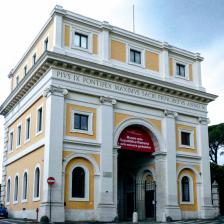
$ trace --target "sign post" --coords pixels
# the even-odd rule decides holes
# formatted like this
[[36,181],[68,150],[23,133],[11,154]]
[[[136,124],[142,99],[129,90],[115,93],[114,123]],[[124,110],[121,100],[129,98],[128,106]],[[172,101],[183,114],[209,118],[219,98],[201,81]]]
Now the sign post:
[[49,200],[50,206],[50,216],[49,214],[50,217],[49,218],[51,223],[51,193],[52,187],[55,183],[55,178],[53,177],[48,177],[47,182],[49,186],[50,190],[50,196]]

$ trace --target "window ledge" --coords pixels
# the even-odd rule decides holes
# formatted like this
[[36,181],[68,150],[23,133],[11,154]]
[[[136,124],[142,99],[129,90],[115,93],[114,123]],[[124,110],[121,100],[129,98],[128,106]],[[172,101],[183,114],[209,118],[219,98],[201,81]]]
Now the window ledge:
[[40,201],[40,197],[35,198],[34,196],[33,201]]
[[74,133],[78,133],[90,135],[93,135],[93,131],[91,130],[86,130],[76,129],[72,129],[71,132]]
[[69,201],[83,201],[88,202],[89,200],[89,198],[85,197],[87,198],[70,198]]
[[22,201],[21,199],[21,203],[27,203],[29,201],[27,199],[23,199]]

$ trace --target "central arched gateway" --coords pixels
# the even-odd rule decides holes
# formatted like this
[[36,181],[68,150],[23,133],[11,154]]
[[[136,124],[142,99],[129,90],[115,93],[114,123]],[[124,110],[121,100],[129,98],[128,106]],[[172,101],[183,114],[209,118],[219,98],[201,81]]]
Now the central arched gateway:
[[119,134],[117,141],[117,145],[119,146],[118,155],[118,215],[120,220],[130,220],[134,211],[138,211],[139,219],[150,219],[148,218],[154,219],[156,214],[155,197],[156,194],[154,170],[154,158],[153,154],[156,150],[158,148],[158,144],[155,140],[155,138],[152,133],[148,128],[143,125],[139,124],[132,124],[125,127]]

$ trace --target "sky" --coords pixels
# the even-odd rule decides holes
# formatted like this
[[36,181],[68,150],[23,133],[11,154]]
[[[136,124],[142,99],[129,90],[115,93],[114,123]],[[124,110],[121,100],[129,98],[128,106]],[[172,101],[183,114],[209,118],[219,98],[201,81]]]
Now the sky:
[[[219,96],[215,101],[209,104],[208,109],[208,116],[210,119],[210,125],[216,124],[224,122],[224,117],[222,111],[224,108],[224,28],[224,0],[122,0],[46,0],[22,0],[18,1],[14,0],[1,1],[0,25],[1,29],[0,42],[0,105],[9,94],[10,86],[9,80],[7,77],[10,71],[18,62],[49,17],[50,13],[56,4],[63,6],[63,8],[98,20],[103,21],[107,21],[112,25],[121,27],[128,30],[132,30],[132,11],[133,3],[135,6],[135,32],[160,41],[164,41],[181,48],[195,52],[200,52],[205,59],[202,64],[202,82],[207,91]],[[2,116],[0,118],[0,164],[2,159],[3,143],[3,128],[4,120]],[[220,158],[220,163],[224,164],[224,158]]]

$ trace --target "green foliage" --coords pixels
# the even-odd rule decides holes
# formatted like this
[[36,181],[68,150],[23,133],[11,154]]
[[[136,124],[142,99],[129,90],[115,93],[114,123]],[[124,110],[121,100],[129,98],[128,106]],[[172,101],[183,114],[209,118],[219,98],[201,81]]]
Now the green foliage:
[[[224,123],[219,123],[221,124],[213,125],[208,127],[209,137],[209,145],[210,151],[209,153],[211,161],[217,164],[218,160],[218,154],[222,149],[224,145]],[[223,150],[220,154],[221,155],[223,155],[224,154]]]
[[219,196],[220,210],[220,214],[223,215],[224,215],[224,166],[220,166],[214,163],[212,163],[210,164],[211,172],[211,182],[213,183],[215,180],[218,184],[219,188]]

